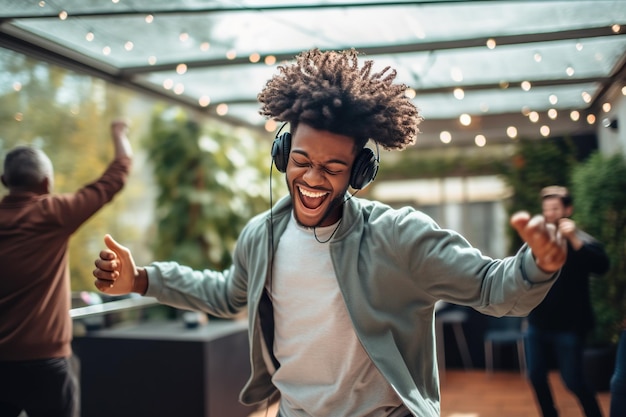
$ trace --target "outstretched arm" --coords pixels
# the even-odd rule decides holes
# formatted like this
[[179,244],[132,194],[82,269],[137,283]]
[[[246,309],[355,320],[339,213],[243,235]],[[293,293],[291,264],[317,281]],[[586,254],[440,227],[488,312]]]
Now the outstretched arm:
[[136,267],[133,257],[129,249],[116,242],[108,233],[104,238],[105,243],[108,249],[102,250],[99,257],[95,262],[96,269],[92,272],[96,279],[94,283],[99,291],[112,295],[121,295],[133,292],[141,294],[145,294],[148,286],[148,281],[145,269]]
[[132,149],[129,140],[127,136],[128,129],[128,125],[125,121],[121,120],[116,120],[111,123],[111,135],[114,147],[114,152],[115,158],[126,157],[132,157]]
[[526,212],[518,212],[513,215],[510,220],[511,225],[514,227],[524,242],[528,244],[537,265],[543,272],[552,273],[558,271],[565,262],[567,254],[567,247],[566,242],[557,230],[555,226],[546,222],[543,216],[539,215],[532,217]]

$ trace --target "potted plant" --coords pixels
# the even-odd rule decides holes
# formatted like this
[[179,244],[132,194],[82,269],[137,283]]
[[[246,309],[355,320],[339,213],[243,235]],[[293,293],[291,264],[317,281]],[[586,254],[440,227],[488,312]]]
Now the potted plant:
[[[614,363],[614,355],[622,323],[626,317],[626,162],[621,154],[606,156],[596,152],[585,162],[573,168],[571,188],[575,207],[573,218],[581,228],[603,243],[611,262],[610,270],[605,274],[591,279],[591,293],[596,322],[596,326],[590,340],[590,347],[587,353],[588,365],[586,370],[590,377],[595,373],[598,379],[595,383],[597,390],[607,390]],[[597,362],[602,357],[609,362],[605,366]]]

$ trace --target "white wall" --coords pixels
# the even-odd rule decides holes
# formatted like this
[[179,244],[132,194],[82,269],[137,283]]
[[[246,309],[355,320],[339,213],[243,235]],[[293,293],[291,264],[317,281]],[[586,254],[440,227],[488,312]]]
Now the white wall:
[[[613,93],[609,95],[609,102],[611,105],[611,110],[607,113],[603,113],[598,116],[597,131],[599,148],[602,153],[606,155],[611,155],[620,152],[626,157],[626,84],[614,89]],[[603,126],[603,119],[613,120],[617,120],[617,129],[608,128]]]

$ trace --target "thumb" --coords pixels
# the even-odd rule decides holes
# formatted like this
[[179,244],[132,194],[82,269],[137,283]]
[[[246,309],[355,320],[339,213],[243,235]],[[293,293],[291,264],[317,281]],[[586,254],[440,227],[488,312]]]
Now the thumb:
[[104,239],[105,245],[119,256],[124,252],[128,252],[128,249],[120,244],[116,241],[113,238],[110,234],[105,234]]
[[525,211],[520,211],[515,213],[511,216],[510,223],[512,227],[516,230],[521,237],[523,237],[525,228],[530,220],[530,214]]
[[116,241],[113,238],[109,233],[104,236],[104,241],[107,248],[115,253],[117,257],[121,264],[122,271],[119,273],[129,273],[135,276],[136,269],[133,257],[129,249]]

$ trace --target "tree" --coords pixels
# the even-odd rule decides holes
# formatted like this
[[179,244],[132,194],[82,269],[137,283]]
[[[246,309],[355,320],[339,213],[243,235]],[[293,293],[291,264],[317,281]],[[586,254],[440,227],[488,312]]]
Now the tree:
[[594,343],[616,345],[622,325],[626,318],[626,163],[621,155],[605,156],[597,152],[585,163],[577,167],[574,171],[572,193],[575,205],[574,218],[581,228],[603,243],[612,264],[608,272],[602,276],[592,278],[591,283],[592,302],[596,318],[596,326],[594,332]]

